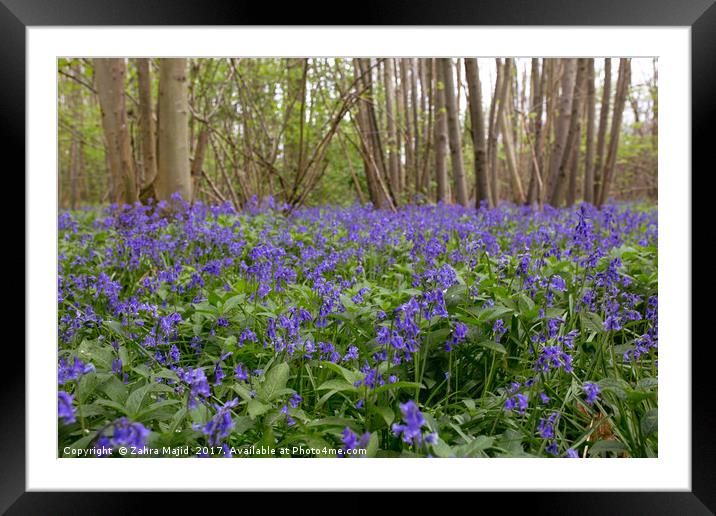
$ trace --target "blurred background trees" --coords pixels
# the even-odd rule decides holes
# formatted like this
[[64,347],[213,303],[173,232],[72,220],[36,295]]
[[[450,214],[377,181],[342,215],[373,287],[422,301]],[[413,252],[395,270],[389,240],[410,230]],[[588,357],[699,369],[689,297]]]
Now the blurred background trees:
[[87,59],[58,59],[59,203],[62,208],[169,198],[176,191],[185,199],[233,203],[237,208],[270,198],[291,208],[307,205],[367,202],[389,210],[410,202],[447,202],[470,206],[501,203],[568,205],[584,200],[598,205],[610,199],[657,199],[658,72],[656,59],[550,58],[357,58]]

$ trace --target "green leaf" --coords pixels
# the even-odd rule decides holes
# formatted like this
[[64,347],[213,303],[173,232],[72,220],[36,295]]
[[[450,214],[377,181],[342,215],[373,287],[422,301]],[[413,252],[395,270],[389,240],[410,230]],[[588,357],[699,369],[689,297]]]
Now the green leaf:
[[645,400],[656,400],[656,392],[652,391],[647,392],[630,390],[627,394],[628,403],[633,407]]
[[617,397],[622,400],[627,398],[627,389],[629,389],[628,384],[624,380],[609,377],[601,379],[597,382],[601,390],[607,392],[611,392]]
[[440,458],[446,458],[450,457],[454,455],[452,448],[440,438],[438,438],[437,442],[431,445],[431,447],[436,456]]
[[366,448],[366,455],[356,455],[359,457],[364,457],[375,458],[379,450],[379,437],[377,431],[371,434],[369,442]]
[[636,389],[638,390],[645,391],[650,390],[658,386],[658,379],[653,377],[646,377],[648,378],[643,378],[639,380],[636,384]]
[[499,353],[505,354],[507,353],[506,348],[501,344],[490,340],[486,340],[477,343],[478,346],[486,348]]
[[456,455],[462,457],[469,457],[484,456],[483,452],[494,444],[494,438],[481,435],[475,438],[468,443],[457,448]]
[[462,284],[458,284],[452,286],[447,289],[444,295],[444,298],[446,306],[449,309],[459,305],[465,303],[469,300],[469,291],[466,285]]
[[389,428],[395,420],[395,413],[391,407],[380,405],[374,407],[374,411],[381,416],[386,423]]
[[240,294],[233,296],[226,300],[223,304],[221,308],[221,314],[227,314],[234,308],[245,302],[246,296],[245,294]]
[[76,350],[78,358],[85,362],[91,362],[99,369],[111,369],[111,365],[112,361],[115,357],[113,350],[108,346],[102,344],[95,340],[83,340]]
[[272,408],[271,405],[263,403],[256,399],[251,399],[248,403],[248,413],[251,419],[255,419],[257,417],[266,413]]
[[123,383],[117,377],[113,375],[108,380],[98,387],[98,390],[104,393],[113,401],[124,404],[127,400],[127,396],[129,395],[129,388]]
[[627,451],[627,447],[619,441],[613,440],[600,440],[591,446],[589,450],[589,456],[595,456],[602,455],[606,456],[607,453],[619,454]]
[[641,432],[643,437],[647,437],[652,434],[658,430],[658,409],[655,408],[648,411],[642,418],[640,422],[640,426]]
[[264,382],[261,385],[261,394],[264,401],[271,401],[280,395],[279,391],[283,390],[285,388],[289,378],[290,369],[288,363],[282,362],[272,367],[266,374]]
[[126,410],[131,417],[136,417],[139,413],[144,405],[149,401],[151,401],[150,393],[157,391],[164,391],[173,392],[173,389],[165,385],[156,383],[149,383],[134,390],[127,399],[126,404]]
[[345,391],[350,391],[357,392],[358,388],[353,385],[342,379],[330,379],[325,382],[318,387],[317,386],[317,390],[335,390],[336,392]]
[[345,378],[347,382],[353,385],[358,381],[364,379],[364,374],[360,372],[356,371],[349,370],[337,364],[330,362],[321,362],[319,367],[323,366],[341,375]]
[[585,312],[580,314],[580,318],[581,322],[583,328],[589,331],[598,333],[603,331],[604,329],[603,321],[599,315],[593,312]]
[[252,398],[249,390],[242,384],[235,383],[230,387],[245,401],[249,402]]
[[425,388],[422,384],[414,382],[400,381],[393,383],[387,383],[374,389],[375,390],[369,391],[373,394],[379,394],[383,392],[401,389],[410,389],[412,390]]

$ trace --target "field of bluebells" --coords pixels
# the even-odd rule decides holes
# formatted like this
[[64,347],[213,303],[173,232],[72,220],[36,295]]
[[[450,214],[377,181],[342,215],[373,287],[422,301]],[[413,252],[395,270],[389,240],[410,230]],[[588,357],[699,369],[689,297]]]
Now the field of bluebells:
[[477,210],[451,206],[407,206],[394,213],[359,206],[307,208],[288,214],[272,207],[189,206],[176,198],[169,204],[62,212],[59,217],[58,310],[58,456],[120,456],[121,446],[152,456],[175,456],[170,450],[183,449],[183,456],[474,457],[653,457],[657,455],[657,209],[616,205],[597,210],[587,205],[561,210],[508,206]]

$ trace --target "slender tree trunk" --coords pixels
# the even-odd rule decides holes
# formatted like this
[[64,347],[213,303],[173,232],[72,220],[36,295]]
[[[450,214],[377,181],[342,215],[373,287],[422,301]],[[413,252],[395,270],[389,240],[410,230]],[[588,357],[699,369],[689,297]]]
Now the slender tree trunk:
[[463,206],[468,206],[468,198],[462,154],[459,119],[455,95],[455,87],[453,73],[453,66],[451,58],[440,58],[439,60],[442,66],[442,70],[445,87],[444,91],[448,122],[448,133],[454,184],[457,202]]
[[303,119],[305,112],[305,104],[307,60],[303,58],[290,58],[286,60],[286,87],[284,97],[284,113],[286,117],[284,136],[284,151],[283,156],[284,170],[289,173],[287,177],[296,179],[301,169],[303,149]]
[[559,79],[561,64],[561,60],[556,58],[545,58],[543,62],[543,71],[542,90],[545,100],[545,124],[541,134],[539,145],[542,153],[541,169],[542,175],[542,190],[539,199],[540,206],[547,200],[549,193],[549,165],[552,159],[552,152],[555,128],[556,106],[556,98],[558,97]]
[[573,108],[573,116],[576,117],[576,133],[572,147],[569,169],[569,182],[567,192],[567,205],[571,206],[576,202],[577,194],[577,183],[579,172],[582,123],[585,102],[586,98],[587,58],[580,58],[578,61],[578,68],[574,102],[576,111]]
[[561,95],[559,99],[558,106],[559,113],[555,126],[555,139],[550,156],[550,161],[548,177],[548,182],[550,194],[550,203],[553,204],[555,199],[561,196],[563,190],[563,186],[558,186],[560,170],[567,148],[567,139],[569,135],[574,89],[576,78],[576,59],[564,59],[563,74],[561,80]]
[[[68,97],[68,107],[75,125],[71,135],[69,173],[70,171],[70,208],[74,210],[77,209],[79,198],[79,184],[80,178],[83,174],[82,168],[83,164],[83,145],[82,141],[83,115],[82,95],[78,84],[70,84],[71,91]],[[74,62],[71,67],[74,76],[80,76],[80,65]]]
[[204,125],[201,126],[194,151],[194,156],[191,165],[190,173],[192,180],[192,190],[196,195],[196,186],[198,181],[202,176],[203,169],[206,153],[209,137],[209,129]]
[[411,97],[411,109],[413,133],[413,153],[415,168],[413,176],[414,186],[414,193],[417,194],[420,189],[420,149],[421,133],[419,119],[418,89],[417,72],[417,60],[414,58],[409,59],[410,71]]
[[156,151],[157,145],[155,123],[153,112],[149,59],[145,58],[139,58],[135,60],[136,71],[137,69],[140,115],[140,127],[142,146],[142,157],[143,171],[141,185],[141,191],[152,185],[157,175],[157,162]]
[[627,58],[620,59],[619,71],[612,118],[611,131],[608,152],[602,175],[603,181],[601,187],[597,205],[600,206],[608,199],[609,191],[613,177],[616,161],[621,128],[622,117],[626,99],[628,95],[630,84],[630,60]]
[[502,89],[498,103],[498,119],[501,129],[507,164],[513,191],[513,199],[516,204],[523,204],[525,199],[523,190],[517,168],[517,163],[514,145],[512,128],[507,116],[510,104],[511,90],[512,59],[508,58],[504,60],[503,69],[503,76]]
[[402,114],[403,132],[403,141],[406,153],[405,178],[403,188],[408,191],[408,179],[415,176],[416,163],[413,144],[413,132],[411,111],[409,102],[410,92],[410,83],[407,59],[401,58],[399,61],[402,102],[401,110]]
[[389,176],[393,192],[397,195],[401,192],[400,185],[399,155],[397,149],[396,111],[395,106],[396,102],[395,93],[394,59],[388,57],[384,62],[384,80],[386,104],[386,116],[388,139],[387,143]]
[[430,198],[430,173],[431,169],[430,162],[430,156],[434,145],[433,141],[434,133],[433,129],[435,105],[431,101],[434,97],[433,93],[435,80],[434,61],[433,59],[426,58],[422,60],[425,71],[426,78],[424,83],[422,92],[427,108],[427,121],[425,127],[425,147],[423,155],[423,160],[421,179],[421,190]]
[[448,203],[448,186],[446,165],[445,160],[447,152],[448,142],[448,138],[447,117],[445,105],[445,83],[443,79],[442,65],[435,59],[433,60],[436,65],[436,80],[435,97],[436,111],[435,134],[435,148],[437,191],[437,202]]
[[188,125],[187,73],[187,60],[183,58],[161,58],[160,63],[159,96],[158,151],[158,170],[156,186],[157,197],[161,200],[169,200],[173,194],[178,193],[185,201],[189,202],[193,199],[192,190],[192,181],[190,171]]
[[603,166],[604,155],[606,147],[606,137],[610,107],[611,89],[611,58],[605,58],[604,83],[601,101],[599,126],[597,138],[596,151],[596,156],[594,170],[595,172],[593,202],[596,203],[600,194],[602,179],[601,175]]
[[542,199],[543,149],[542,126],[543,104],[544,87],[546,74],[543,72],[540,77],[539,58],[532,58],[531,65],[531,92],[529,124],[529,130],[531,134],[532,159],[530,161],[530,181],[528,191],[528,203],[532,205]]
[[572,84],[573,88],[571,94],[567,90],[562,93],[570,99],[570,106],[569,113],[566,118],[569,122],[561,159],[554,180],[550,204],[555,207],[561,204],[568,187],[570,166],[574,155],[574,150],[573,146],[578,145],[577,137],[580,131],[580,90],[582,74],[582,69],[580,64]]
[[476,58],[465,58],[465,73],[468,87],[471,122],[471,131],[473,140],[476,196],[475,195],[476,208],[479,208],[482,201],[491,206],[487,164],[486,157],[486,146],[485,123],[483,115],[481,85],[479,74],[479,66]]
[[385,168],[375,115],[373,109],[372,76],[370,70],[370,63],[368,59],[354,58],[353,62],[355,75],[358,79],[356,86],[360,91],[364,90],[358,105],[358,126],[365,171],[367,176],[371,200],[376,208],[393,208],[393,204],[388,187],[385,180]]
[[587,95],[586,101],[587,105],[586,149],[584,185],[583,195],[585,203],[594,203],[594,149],[595,145],[594,138],[596,104],[595,86],[594,82],[595,78],[595,63],[594,58],[588,58],[587,63],[586,79]]
[[108,158],[111,174],[113,178],[113,202],[130,204],[137,200],[136,175],[130,140],[125,103],[124,82],[126,67],[124,59],[120,58],[99,58],[94,60],[95,66],[95,82],[100,104]]
[[497,146],[498,130],[499,124],[497,118],[497,108],[498,100],[502,87],[502,64],[501,59],[496,58],[496,77],[494,93],[492,97],[489,114],[488,138],[487,147],[489,174],[489,179],[490,185],[489,189],[491,198],[491,206],[497,206],[499,203],[499,194],[497,176]]

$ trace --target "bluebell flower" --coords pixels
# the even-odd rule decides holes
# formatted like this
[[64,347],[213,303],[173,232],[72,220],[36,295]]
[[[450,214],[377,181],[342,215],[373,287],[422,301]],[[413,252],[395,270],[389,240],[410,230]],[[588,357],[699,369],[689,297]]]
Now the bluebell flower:
[[393,433],[397,436],[401,436],[406,443],[418,445],[422,443],[422,432],[421,428],[426,424],[424,417],[413,400],[407,402],[399,405],[403,417],[404,425],[394,423],[392,427]]
[[63,419],[65,424],[73,423],[76,421],[75,414],[75,410],[73,406],[73,396],[65,391],[58,391],[58,417]]
[[557,456],[559,453],[558,447],[556,441],[552,441],[547,445],[546,449],[547,453],[549,453],[552,455]]
[[58,372],[58,384],[63,385],[69,381],[78,380],[84,375],[95,371],[94,365],[90,363],[86,364],[78,358],[75,357],[71,365],[63,358],[59,359]]
[[210,446],[219,446],[223,439],[227,437],[234,425],[231,415],[231,408],[237,406],[238,402],[238,398],[233,398],[222,406],[214,405],[218,412],[204,425],[195,425],[194,429],[199,430],[208,437],[208,442]]
[[494,332],[496,342],[500,342],[501,338],[507,331],[505,327],[502,319],[497,319],[493,325],[492,331]]
[[591,382],[584,382],[583,389],[587,396],[586,402],[591,405],[595,402],[601,390],[598,384]]

